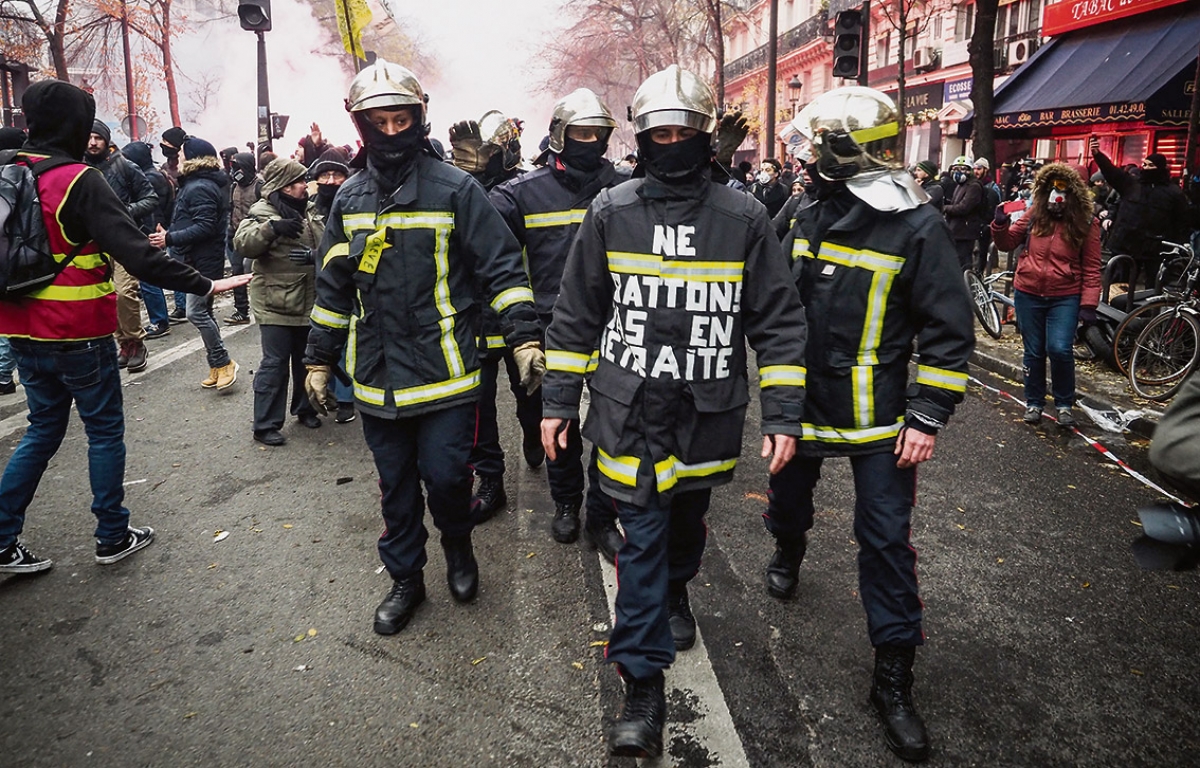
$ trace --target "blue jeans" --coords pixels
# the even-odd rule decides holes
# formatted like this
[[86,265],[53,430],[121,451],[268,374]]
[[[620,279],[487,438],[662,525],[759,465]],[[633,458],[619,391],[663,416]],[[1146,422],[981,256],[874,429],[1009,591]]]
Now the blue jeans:
[[1053,397],[1056,408],[1069,408],[1075,404],[1075,373],[1073,349],[1080,304],[1080,295],[1042,297],[1016,290],[1014,298],[1016,315],[1024,343],[1024,392],[1027,405],[1038,408],[1043,408],[1046,392],[1046,359],[1049,355]]
[[0,483],[0,548],[10,546],[22,532],[26,513],[49,462],[58,449],[66,433],[74,400],[88,438],[89,479],[93,496],[92,511],[98,520],[94,535],[100,543],[111,544],[125,540],[130,513],[123,505],[126,455],[122,392],[115,341],[107,337],[80,342],[37,342],[21,340],[12,342],[27,399],[29,427],[9,460]]
[[220,331],[209,309],[209,297],[187,294],[187,318],[198,331],[206,347],[207,361],[210,368],[222,368],[230,362],[230,356],[224,347]]
[[0,383],[7,384],[13,382],[13,373],[16,367],[16,362],[11,350],[11,344],[8,337],[0,337]]
[[164,293],[162,289],[141,281],[141,295],[146,308],[150,324],[157,325],[169,322],[168,311]]

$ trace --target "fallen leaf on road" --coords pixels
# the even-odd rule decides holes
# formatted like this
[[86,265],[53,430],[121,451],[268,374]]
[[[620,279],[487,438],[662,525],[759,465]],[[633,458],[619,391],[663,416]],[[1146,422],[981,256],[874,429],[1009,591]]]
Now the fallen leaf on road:
[[473,660],[470,662],[472,666],[477,666],[488,658],[485,656]]
[[214,569],[218,567],[218,563],[214,562],[207,566],[207,569]]
[[996,561],[999,565],[1000,564],[1004,563],[1004,558],[997,558]]
[[339,477],[335,480],[337,485],[341,485],[349,483],[353,481],[353,477],[349,476],[345,476],[343,477]]
[[605,647],[609,644],[607,640],[602,640],[600,641],[593,641],[589,643],[589,647]]
[[214,536],[213,541],[214,543],[222,541],[231,534],[227,531],[218,530],[214,532]]
[[177,468],[181,467],[181,463],[176,462],[171,465],[173,468]]
[[283,524],[282,528],[283,527],[285,529],[289,529],[293,528],[293,525],[291,524]]
[[1067,488],[1072,489],[1076,489],[1076,487],[1077,486],[1068,484],[1067,487]]
[[735,647],[741,647],[743,646],[743,642],[739,642],[741,641],[734,643]]
[[183,716],[184,718],[185,719],[189,719],[195,717],[198,713],[194,711],[192,712],[187,713]]
[[1133,668],[1131,668],[1130,672],[1135,675],[1142,676],[1144,676],[1144,672],[1140,670]]
[[304,634],[298,634],[293,640],[294,643],[298,643],[301,642],[306,639],[306,635]]
[[251,529],[252,532],[259,533],[263,532],[263,529],[255,527]]
[[582,670],[584,669],[584,665],[577,661],[576,662],[572,662],[572,666],[578,670]]
[[744,494],[744,498],[757,500],[763,502],[767,502],[769,501],[768,497],[764,494],[757,492],[748,492]]
[[527,559],[535,557],[536,553],[534,552],[529,552],[526,556]]
[[308,637],[313,637],[317,636],[318,632],[319,631],[315,628],[310,628],[307,633]]
[[1134,520],[1130,520],[1131,523],[1136,526],[1141,527],[1143,525],[1139,522],[1141,521]]
[[1176,590],[1180,589],[1180,587],[1176,585],[1167,585],[1167,588]]
[[308,665],[299,665],[295,667],[294,666],[293,671],[306,671],[312,668]]
[[1090,587],[1090,582],[1083,582],[1080,587],[1085,589]]
[[957,528],[961,530],[965,530],[965,525],[961,524],[957,524]]
[[409,724],[410,728],[411,728],[415,729],[419,727],[417,723],[415,722]]

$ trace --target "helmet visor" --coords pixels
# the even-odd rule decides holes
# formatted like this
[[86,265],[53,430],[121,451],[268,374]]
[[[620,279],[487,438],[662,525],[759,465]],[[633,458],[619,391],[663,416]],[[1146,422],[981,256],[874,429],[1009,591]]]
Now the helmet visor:
[[664,126],[680,126],[689,127],[705,133],[712,133],[713,118],[709,115],[689,110],[656,110],[636,116],[634,120],[635,134],[654,128]]

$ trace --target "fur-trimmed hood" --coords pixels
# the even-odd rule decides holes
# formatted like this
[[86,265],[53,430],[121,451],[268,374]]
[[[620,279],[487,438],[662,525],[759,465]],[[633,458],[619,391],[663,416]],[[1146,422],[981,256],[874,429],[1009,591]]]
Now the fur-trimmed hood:
[[1043,166],[1035,176],[1033,191],[1034,196],[1040,196],[1044,199],[1048,196],[1054,180],[1061,179],[1067,182],[1067,192],[1081,200],[1089,200],[1089,192],[1086,185],[1077,170],[1071,166],[1064,163],[1054,162]]
[[195,158],[182,161],[179,172],[179,176],[182,177],[204,170],[210,170],[223,171],[219,158],[212,156],[201,156]]

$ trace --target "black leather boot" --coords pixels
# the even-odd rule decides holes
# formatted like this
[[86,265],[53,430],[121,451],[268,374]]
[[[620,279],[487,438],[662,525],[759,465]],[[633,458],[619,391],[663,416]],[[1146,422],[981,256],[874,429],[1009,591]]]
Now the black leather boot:
[[470,534],[464,536],[454,537],[443,536],[441,540],[447,564],[447,581],[451,595],[457,602],[464,603],[472,601],[476,596],[478,589],[478,565],[473,553]]
[[665,720],[666,709],[663,674],[659,672],[654,676],[641,680],[630,678],[626,680],[625,698],[617,721],[609,731],[609,755],[650,758],[659,757],[663,752],[662,736]]
[[768,592],[771,596],[782,600],[791,599],[795,595],[798,583],[798,572],[806,551],[806,538],[803,534],[797,539],[787,539],[777,538],[775,552],[768,566],[766,579]]
[[580,523],[579,518],[581,502],[556,502],[555,516],[552,523],[552,536],[556,542],[567,544],[575,542],[578,538]]
[[530,469],[536,469],[540,467],[545,459],[545,453],[541,441],[541,437],[539,432],[530,432],[523,435],[523,452],[525,460]]
[[616,555],[624,543],[624,537],[617,528],[615,521],[606,520],[598,523],[589,515],[585,527],[585,531],[587,538],[593,547],[599,550],[608,561],[615,564]]
[[476,525],[485,522],[507,507],[507,499],[502,476],[481,476],[472,506]]
[[374,632],[383,635],[397,634],[408,624],[420,603],[424,601],[426,596],[422,572],[394,582],[387,596],[376,609],[374,621]]
[[899,757],[909,762],[920,762],[926,760],[929,754],[929,739],[924,723],[915,709],[911,695],[913,680],[912,668],[915,655],[915,647],[880,646],[875,649],[875,663],[870,702],[878,713],[883,724],[887,746]]
[[696,638],[696,621],[690,609],[686,582],[670,582],[668,586],[668,609],[670,629],[676,650],[681,651],[690,649],[694,646]]

